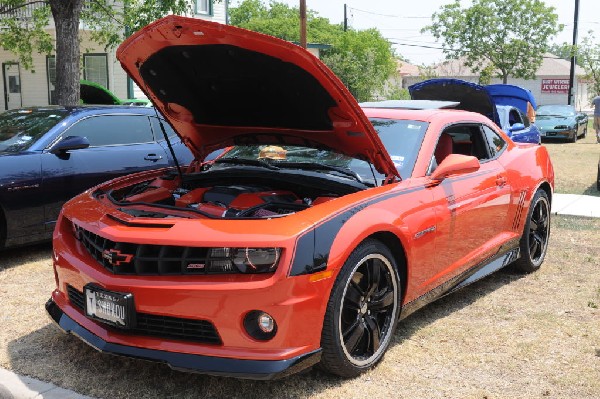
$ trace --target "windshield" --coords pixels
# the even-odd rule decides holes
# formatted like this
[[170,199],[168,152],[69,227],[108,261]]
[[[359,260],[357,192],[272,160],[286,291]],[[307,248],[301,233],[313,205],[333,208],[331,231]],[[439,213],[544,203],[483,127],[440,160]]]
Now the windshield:
[[[258,145],[234,146],[224,155],[220,158],[221,162],[229,163],[236,160],[241,160],[253,162],[262,161],[270,166],[282,168],[304,169],[310,165],[310,169],[349,178],[355,173],[360,180],[370,185],[379,185],[385,177],[378,172],[366,161],[341,154],[331,150],[318,149],[300,146]],[[373,125],[396,167],[403,179],[411,176],[421,144],[428,126],[426,122],[409,120],[371,119]],[[321,164],[322,170],[318,169]]]
[[536,115],[539,116],[573,116],[576,114],[575,110],[573,106],[565,105],[544,105],[539,107],[538,107]]
[[0,115],[0,152],[19,152],[27,149],[68,114],[67,110],[60,110],[24,110],[8,111]]

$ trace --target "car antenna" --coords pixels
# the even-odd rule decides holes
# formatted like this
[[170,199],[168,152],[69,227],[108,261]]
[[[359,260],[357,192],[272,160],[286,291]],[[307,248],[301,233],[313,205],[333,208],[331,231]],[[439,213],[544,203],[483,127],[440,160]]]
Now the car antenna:
[[168,136],[164,127],[162,120],[159,115],[156,106],[154,108],[160,127],[167,144],[167,145],[172,156],[179,175],[180,181],[183,182],[183,177],[181,169],[181,167],[178,161],[175,153],[171,144]]

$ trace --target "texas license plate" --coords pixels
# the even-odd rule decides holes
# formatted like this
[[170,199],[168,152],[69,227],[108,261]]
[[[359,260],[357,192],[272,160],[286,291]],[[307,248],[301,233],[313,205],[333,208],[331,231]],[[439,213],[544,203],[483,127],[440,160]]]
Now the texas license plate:
[[135,309],[132,294],[109,291],[93,285],[87,285],[84,287],[85,299],[85,312],[86,316],[111,325],[122,328],[132,328],[135,324]]

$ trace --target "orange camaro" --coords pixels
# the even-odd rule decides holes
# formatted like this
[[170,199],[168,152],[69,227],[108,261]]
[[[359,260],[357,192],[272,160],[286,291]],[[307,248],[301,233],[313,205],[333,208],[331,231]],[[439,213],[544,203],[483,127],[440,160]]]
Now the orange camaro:
[[[61,328],[104,352],[164,362],[173,368],[219,375],[263,379],[279,377],[318,364],[327,371],[344,377],[353,377],[379,363],[390,344],[398,321],[426,304],[510,264],[523,273],[538,270],[547,251],[554,172],[544,146],[515,144],[485,116],[463,111],[441,109],[411,110],[380,102],[362,109],[332,72],[304,49],[272,37],[206,21],[169,16],[152,24],[127,39],[117,51],[120,62],[199,160],[226,146],[228,150],[212,163],[195,162],[187,167],[140,173],[116,179],[86,191],[65,204],[53,235],[53,263],[57,285],[45,307]],[[429,103],[409,103],[420,109]]]

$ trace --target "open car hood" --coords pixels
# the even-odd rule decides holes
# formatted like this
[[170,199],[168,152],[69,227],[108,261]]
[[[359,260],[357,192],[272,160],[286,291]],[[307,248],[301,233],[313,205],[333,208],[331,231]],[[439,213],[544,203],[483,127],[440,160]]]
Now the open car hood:
[[171,124],[198,159],[217,149],[238,144],[260,144],[299,145],[329,149],[372,162],[378,171],[389,176],[399,174],[374,129],[355,100],[339,79],[321,62],[307,51],[289,42],[269,36],[222,24],[178,16],[168,16],[147,26],[130,37],[118,48],[117,57],[126,71]]
[[102,86],[96,83],[84,80],[80,80],[80,97],[81,101],[85,104],[115,105],[117,105],[121,103],[119,99],[111,92]]
[[519,109],[524,113],[527,114],[527,103],[529,102],[535,111],[537,107],[535,99],[531,91],[521,87],[507,84],[494,84],[492,85],[486,85],[485,88],[488,92],[496,105],[507,105],[515,107]]
[[499,126],[501,125],[496,106],[512,106],[520,109],[523,113],[528,114],[527,102],[531,103],[534,110],[538,107],[532,93],[528,90],[518,86],[503,84],[496,84],[483,86],[478,84],[458,79],[437,78],[428,80],[412,85],[408,88],[412,99],[421,100],[456,101],[461,103],[454,108],[480,113],[488,117]]
[[455,101],[461,103],[454,108],[458,109],[480,113],[486,116],[500,127],[500,122],[496,106],[493,99],[485,87],[474,83],[456,79],[438,78],[440,79],[431,79],[409,86],[409,92],[412,99],[419,100],[430,100]]

